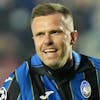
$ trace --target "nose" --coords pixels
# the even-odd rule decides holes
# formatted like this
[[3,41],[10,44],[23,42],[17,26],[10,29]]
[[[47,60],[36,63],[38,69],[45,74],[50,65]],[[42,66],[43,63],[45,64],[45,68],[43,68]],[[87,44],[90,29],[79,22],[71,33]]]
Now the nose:
[[51,36],[49,35],[51,34],[46,34],[44,40],[44,44],[47,45],[52,45],[53,44],[53,40]]

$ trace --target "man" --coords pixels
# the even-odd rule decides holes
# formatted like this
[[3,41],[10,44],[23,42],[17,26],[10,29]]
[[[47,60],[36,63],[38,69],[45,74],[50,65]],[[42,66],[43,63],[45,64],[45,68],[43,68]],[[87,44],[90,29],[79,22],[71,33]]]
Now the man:
[[72,50],[72,47],[75,43],[77,39],[78,34],[76,30],[74,30],[73,20],[72,15],[68,9],[63,6],[59,4],[47,3],[48,4],[39,5],[35,8],[34,8],[32,12],[31,27],[33,35],[34,45],[35,43],[36,54],[32,56],[30,60],[26,61],[17,68],[14,73],[11,74],[8,79],[6,79],[4,84],[2,88],[1,89],[1,95],[5,95],[3,97],[7,98],[7,100],[47,100],[45,99],[54,100],[100,100],[99,90],[100,86],[100,60],[95,58],[86,56],[79,54]]

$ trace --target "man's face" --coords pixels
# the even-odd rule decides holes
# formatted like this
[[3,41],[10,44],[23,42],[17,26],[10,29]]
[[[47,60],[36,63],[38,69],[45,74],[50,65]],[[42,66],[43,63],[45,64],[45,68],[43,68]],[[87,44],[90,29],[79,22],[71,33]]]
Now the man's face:
[[49,67],[53,69],[57,69],[64,66],[67,61],[67,60],[71,58],[72,46],[71,42],[72,38],[69,30],[65,27],[64,22],[65,19],[62,14],[58,13],[56,14],[48,15],[44,16],[40,16],[33,19],[31,26],[33,35],[34,42],[36,51],[40,58],[43,63]]

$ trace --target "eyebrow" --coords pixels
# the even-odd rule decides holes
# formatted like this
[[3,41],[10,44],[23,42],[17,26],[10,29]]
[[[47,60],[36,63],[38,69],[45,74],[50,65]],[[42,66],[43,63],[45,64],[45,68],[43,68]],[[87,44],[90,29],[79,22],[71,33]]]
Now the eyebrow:
[[57,32],[60,33],[64,31],[60,29],[55,29],[53,30],[52,30],[48,33],[53,33]]

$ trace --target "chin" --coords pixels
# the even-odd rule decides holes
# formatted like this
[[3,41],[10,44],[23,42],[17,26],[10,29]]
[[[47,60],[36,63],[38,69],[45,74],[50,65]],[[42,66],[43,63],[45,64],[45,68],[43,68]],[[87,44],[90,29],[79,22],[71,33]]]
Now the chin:
[[54,69],[59,65],[57,63],[51,62],[49,63],[45,63],[45,65],[53,69]]

